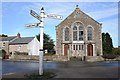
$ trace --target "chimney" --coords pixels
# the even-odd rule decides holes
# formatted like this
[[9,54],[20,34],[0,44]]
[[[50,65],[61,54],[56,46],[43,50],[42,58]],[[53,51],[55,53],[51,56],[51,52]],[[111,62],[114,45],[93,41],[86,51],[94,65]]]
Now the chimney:
[[20,35],[20,33],[18,31],[17,38],[21,38]]

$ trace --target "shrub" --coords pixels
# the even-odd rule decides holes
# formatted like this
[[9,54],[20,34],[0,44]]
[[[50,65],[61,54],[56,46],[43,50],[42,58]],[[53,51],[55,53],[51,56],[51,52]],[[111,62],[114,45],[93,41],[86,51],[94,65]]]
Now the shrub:
[[2,59],[6,59],[5,58],[6,51],[3,49],[1,50],[0,51],[0,56],[2,56]]
[[113,48],[112,53],[116,55],[120,55],[120,48]]
[[113,59],[117,57],[118,57],[118,55],[112,54],[103,54],[102,57],[106,59]]

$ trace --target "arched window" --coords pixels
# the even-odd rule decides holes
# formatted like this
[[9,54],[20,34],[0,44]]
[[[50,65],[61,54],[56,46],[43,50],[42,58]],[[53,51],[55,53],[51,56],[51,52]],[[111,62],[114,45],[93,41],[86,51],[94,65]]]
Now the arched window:
[[73,29],[73,41],[77,41],[77,26],[74,26]]
[[83,25],[81,23],[79,26],[79,41],[82,41],[83,39]]
[[82,41],[83,39],[83,24],[79,22],[77,22],[74,24],[73,31],[73,41]]
[[65,28],[65,41],[69,41],[69,28]]
[[93,38],[93,31],[92,27],[88,27],[87,30],[87,36],[88,40],[92,40]]

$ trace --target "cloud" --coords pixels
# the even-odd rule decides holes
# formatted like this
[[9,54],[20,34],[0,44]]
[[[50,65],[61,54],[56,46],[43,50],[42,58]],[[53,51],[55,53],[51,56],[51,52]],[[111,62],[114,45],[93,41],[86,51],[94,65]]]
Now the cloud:
[[88,15],[92,16],[93,18],[97,20],[110,17],[114,15],[118,15],[118,9],[116,8],[109,8],[109,9],[97,11],[88,13]]

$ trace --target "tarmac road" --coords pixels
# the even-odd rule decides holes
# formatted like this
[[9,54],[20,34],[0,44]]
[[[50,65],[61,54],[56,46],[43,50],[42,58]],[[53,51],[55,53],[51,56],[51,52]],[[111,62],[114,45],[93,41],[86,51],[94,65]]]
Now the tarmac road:
[[[50,70],[54,72],[55,72],[56,75],[55,78],[119,78],[120,76],[120,74],[118,72],[120,67],[118,61],[114,61],[108,62],[110,61],[98,62],[88,62],[74,61],[71,61],[67,62],[54,62],[53,61],[51,65],[51,62],[48,63],[50,64],[45,66],[49,67],[53,67],[51,68],[47,68],[44,70]],[[3,75],[4,78],[24,78],[25,73],[26,74],[29,74],[35,72],[33,73],[38,73],[38,69],[35,69],[35,70],[27,72],[20,74],[22,73],[17,73],[13,74]],[[54,66],[52,65],[54,63]],[[36,64],[38,64],[37,62]]]

